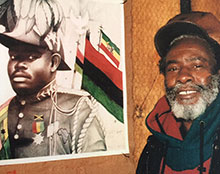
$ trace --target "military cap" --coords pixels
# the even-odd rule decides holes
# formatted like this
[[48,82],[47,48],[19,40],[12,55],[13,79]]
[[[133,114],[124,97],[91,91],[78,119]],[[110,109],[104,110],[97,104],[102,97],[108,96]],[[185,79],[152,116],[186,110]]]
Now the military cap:
[[71,70],[69,66],[65,63],[64,58],[64,52],[62,43],[59,37],[56,32],[48,32],[47,35],[42,36],[33,28],[28,32],[20,32],[16,31],[16,29],[11,32],[0,33],[0,43],[9,48],[14,47],[14,46],[24,44],[22,45],[27,45],[35,47],[47,48],[51,51],[55,53],[59,53],[61,57],[61,62],[59,66],[58,65],[58,70]]

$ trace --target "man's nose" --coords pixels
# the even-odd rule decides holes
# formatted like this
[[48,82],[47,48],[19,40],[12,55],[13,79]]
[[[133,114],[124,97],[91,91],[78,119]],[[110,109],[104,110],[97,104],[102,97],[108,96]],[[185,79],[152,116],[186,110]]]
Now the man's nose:
[[15,68],[18,69],[27,69],[27,62],[23,60],[18,60],[15,64]]
[[181,68],[179,72],[178,73],[177,82],[179,82],[183,84],[188,83],[186,82],[191,82],[193,79],[192,73],[190,69],[186,68]]

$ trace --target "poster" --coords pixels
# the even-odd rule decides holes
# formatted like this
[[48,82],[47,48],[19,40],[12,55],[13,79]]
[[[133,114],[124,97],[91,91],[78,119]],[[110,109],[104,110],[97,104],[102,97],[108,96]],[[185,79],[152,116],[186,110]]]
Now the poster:
[[[127,115],[126,85],[124,31],[124,21],[123,0],[107,0],[103,1],[97,0],[59,0],[55,1],[31,0],[17,0],[14,2],[9,0],[5,0],[2,5],[5,5],[8,16],[15,9],[16,18],[15,27],[20,19],[20,21],[28,19],[27,25],[31,26],[32,22],[37,25],[37,21],[41,21],[39,25],[44,26],[43,22],[49,20],[51,16],[51,8],[54,13],[55,19],[62,18],[62,22],[60,27],[62,27],[62,42],[65,60],[66,64],[72,69],[69,71],[58,71],[56,75],[56,83],[66,92],[82,95],[91,95],[97,103],[96,107],[99,118],[100,124],[103,130],[106,149],[101,151],[82,152],[77,150],[68,154],[58,154],[10,159],[2,159],[0,165],[36,162],[87,157],[121,154],[129,153],[128,147],[127,122]],[[7,66],[9,58],[7,47],[0,45],[1,62],[0,67],[1,78],[0,95],[0,103],[1,107],[0,114],[4,115],[7,111],[8,104],[4,103],[16,95],[11,86],[7,72]],[[1,135],[1,149],[4,146],[5,136]],[[5,31],[4,22],[1,26],[1,32]],[[46,134],[49,132],[48,128],[45,128]],[[39,139],[36,144],[41,143]],[[35,136],[39,135],[38,131]],[[47,20],[43,20],[45,16]],[[58,6],[59,3],[59,10],[57,10]],[[53,41],[54,38],[49,38]]]

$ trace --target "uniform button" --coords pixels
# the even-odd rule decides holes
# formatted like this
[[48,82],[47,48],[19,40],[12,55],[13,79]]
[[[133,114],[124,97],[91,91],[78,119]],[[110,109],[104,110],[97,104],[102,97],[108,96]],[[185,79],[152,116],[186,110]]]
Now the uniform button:
[[23,106],[27,103],[26,102],[25,100],[21,100],[20,104],[21,102],[21,106],[22,104]]
[[19,135],[17,134],[15,134],[14,137],[14,139],[19,139]]
[[19,118],[23,118],[24,116],[24,114],[23,113],[19,113],[18,117],[19,115]]
[[19,125],[18,123],[17,128],[19,131],[22,127],[22,125],[20,124]]

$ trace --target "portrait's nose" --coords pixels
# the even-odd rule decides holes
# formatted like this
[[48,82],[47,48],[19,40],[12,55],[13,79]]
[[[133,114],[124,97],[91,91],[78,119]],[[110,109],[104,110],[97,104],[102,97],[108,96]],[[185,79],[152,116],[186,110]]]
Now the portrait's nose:
[[19,60],[17,61],[16,61],[15,65],[15,69],[27,69],[27,62],[23,60]]

